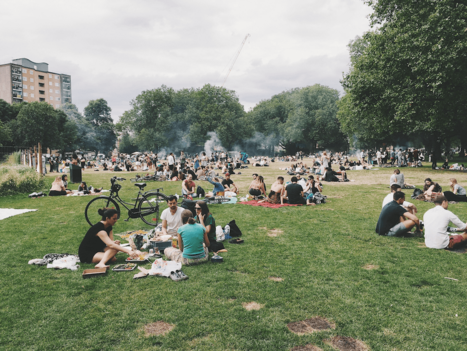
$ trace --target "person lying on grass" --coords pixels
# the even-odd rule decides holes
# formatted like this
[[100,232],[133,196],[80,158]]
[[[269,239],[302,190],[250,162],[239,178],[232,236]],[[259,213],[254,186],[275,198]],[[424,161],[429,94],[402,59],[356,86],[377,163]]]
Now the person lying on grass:
[[273,204],[280,204],[281,202],[281,198],[285,190],[284,185],[284,179],[282,176],[278,176],[276,182],[272,184],[270,193],[266,199],[259,201],[259,203],[266,202]]
[[296,178],[295,176],[291,178],[291,183],[286,186],[285,191],[282,197],[281,198],[281,204],[285,204],[283,203],[286,202],[290,204],[304,204],[307,202],[306,201],[303,194],[303,189],[301,185],[297,183],[297,176]]
[[[383,200],[382,207],[383,208],[389,203],[394,200],[394,193],[402,191],[401,190],[401,186],[398,184],[392,184],[390,188],[391,188],[391,193],[386,196]],[[407,211],[413,214],[417,214],[417,210],[416,206],[409,202],[405,201],[404,201],[402,205],[403,208]]]
[[393,201],[389,202],[386,206],[384,206],[380,214],[375,231],[380,235],[389,236],[407,236],[413,227],[416,227],[415,235],[421,235],[420,220],[414,215],[401,206],[405,200],[405,194],[399,191],[394,193]]
[[71,190],[67,190],[64,185],[63,182],[62,178],[63,177],[57,176],[53,182],[51,188],[49,192],[49,196],[55,196],[66,195],[69,193],[71,193]]
[[461,186],[458,184],[456,179],[454,178],[450,178],[450,183],[449,183],[451,190],[452,191],[446,191],[444,192],[444,196],[450,201],[463,202],[467,202],[466,190]]
[[[427,211],[424,216],[425,234],[425,243],[427,247],[435,249],[453,249],[467,242],[467,225],[460,220],[455,214],[448,210],[449,203],[447,198],[443,195],[439,195],[434,198],[435,207]],[[448,231],[464,232],[458,235],[448,234]],[[451,221],[458,228],[448,227]]]
[[433,182],[430,178],[426,178],[425,181],[424,187],[423,189],[426,200],[431,201],[432,198],[438,195],[441,195],[442,189],[442,187],[437,183]]
[[136,257],[142,253],[138,250],[134,251],[130,248],[120,246],[120,241],[114,241],[113,236],[113,227],[116,223],[118,219],[118,212],[114,209],[99,209],[98,212],[102,217],[101,221],[94,225],[88,230],[79,247],[79,251],[78,252],[81,263],[97,263],[94,268],[99,268],[108,267],[107,263],[116,261],[115,255],[119,252],[124,252],[132,257]]
[[192,213],[190,210],[184,210],[181,215],[183,225],[178,230],[178,248],[169,247],[164,250],[164,254],[168,260],[182,263],[184,265],[193,265],[206,262],[208,261],[209,255],[208,247],[210,246],[210,243],[206,229],[203,225],[196,223]]

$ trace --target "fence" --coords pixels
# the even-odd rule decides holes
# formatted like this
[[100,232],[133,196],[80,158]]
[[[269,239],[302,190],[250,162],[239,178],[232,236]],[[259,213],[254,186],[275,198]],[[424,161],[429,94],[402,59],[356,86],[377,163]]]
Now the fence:
[[[40,173],[42,174],[46,172],[46,160],[44,155],[50,152],[49,150],[45,150],[41,147],[41,143],[37,144],[39,145],[33,147],[7,146],[0,146],[0,162],[5,161],[9,156],[15,152],[21,152],[20,160],[20,164],[34,168]],[[37,164],[35,160],[40,160],[39,159],[43,160]]]

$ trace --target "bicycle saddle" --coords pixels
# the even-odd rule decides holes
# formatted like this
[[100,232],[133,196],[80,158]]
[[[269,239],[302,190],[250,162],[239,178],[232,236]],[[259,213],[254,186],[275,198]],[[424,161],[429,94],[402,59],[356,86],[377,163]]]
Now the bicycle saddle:
[[134,185],[140,188],[141,189],[145,187],[146,185],[146,183],[135,183]]

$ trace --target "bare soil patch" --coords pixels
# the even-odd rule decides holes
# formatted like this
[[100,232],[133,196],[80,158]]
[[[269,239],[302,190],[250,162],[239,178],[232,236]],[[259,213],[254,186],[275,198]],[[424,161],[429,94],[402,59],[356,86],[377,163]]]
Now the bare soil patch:
[[162,321],[158,321],[158,322],[148,324],[144,326],[145,336],[149,337],[150,336],[158,336],[163,335],[171,331],[175,326],[171,324]]
[[335,329],[335,325],[331,323],[324,318],[317,316],[319,317],[315,317],[301,321],[289,323],[287,326],[290,331],[296,334],[301,335],[308,334],[319,331],[326,330]]
[[325,342],[336,349],[340,351],[368,351],[369,349],[362,341],[354,339],[349,337],[341,336],[336,336],[329,340],[326,340]]
[[290,350],[292,351],[322,351],[322,349],[316,346],[311,344],[309,344],[305,345],[295,346],[295,347]]
[[258,227],[258,229],[263,230],[267,230],[267,227]]
[[364,266],[363,265],[363,269],[369,270],[378,269],[379,267],[379,265],[375,265],[367,264]]
[[251,302],[247,303],[242,303],[242,305],[245,309],[249,311],[254,310],[260,310],[264,305],[256,303],[257,302]]
[[280,282],[281,282],[285,279],[279,277],[275,277],[271,276],[272,277],[267,278],[273,281]]
[[281,234],[283,234],[283,230],[279,229],[273,229],[268,231],[268,236],[271,237],[276,237]]

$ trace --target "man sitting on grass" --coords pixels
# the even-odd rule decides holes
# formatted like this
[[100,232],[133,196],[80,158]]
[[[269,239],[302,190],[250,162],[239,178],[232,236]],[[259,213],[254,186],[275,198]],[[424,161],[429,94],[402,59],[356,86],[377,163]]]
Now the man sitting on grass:
[[421,235],[420,220],[414,215],[401,206],[405,200],[405,194],[399,191],[394,193],[393,201],[384,206],[379,217],[375,232],[380,235],[391,236],[407,236],[412,228],[416,227],[415,235]]
[[[400,193],[401,189],[401,188],[399,184],[394,184],[390,186],[391,190],[391,193],[387,195],[384,199],[382,204],[382,208],[386,207],[384,206],[386,205],[392,201],[393,201],[394,193],[399,191]],[[405,201],[404,201],[402,205],[402,207],[406,209],[409,213],[415,214],[417,213],[417,209],[412,203]]]
[[306,202],[305,198],[303,196],[303,189],[301,185],[297,183],[297,176],[296,178],[295,176],[291,178],[291,184],[286,185],[285,191],[282,197],[281,198],[281,204],[283,204],[285,199],[290,204],[305,204]]
[[[427,247],[437,249],[452,249],[463,244],[467,241],[467,225],[460,220],[455,214],[448,210],[449,203],[447,199],[444,195],[439,195],[434,198],[435,207],[427,211],[424,216],[425,232],[425,243]],[[449,235],[447,231],[459,231],[464,233],[457,235]],[[448,226],[451,221],[458,228],[448,227]]]
[[176,238],[178,229],[182,226],[181,214],[184,209],[177,206],[177,197],[173,196],[169,196],[167,200],[168,208],[163,211],[160,218],[162,219],[162,231],[163,235],[170,235]]
[[222,184],[224,187],[226,192],[227,191],[232,192],[236,194],[240,193],[239,192],[238,188],[231,178],[230,177],[230,173],[226,173],[225,175],[225,179],[223,181],[222,179]]
[[182,194],[185,196],[192,196],[192,197],[196,195],[196,186],[192,179],[192,176],[189,172],[186,176],[186,178],[182,183]]

